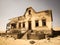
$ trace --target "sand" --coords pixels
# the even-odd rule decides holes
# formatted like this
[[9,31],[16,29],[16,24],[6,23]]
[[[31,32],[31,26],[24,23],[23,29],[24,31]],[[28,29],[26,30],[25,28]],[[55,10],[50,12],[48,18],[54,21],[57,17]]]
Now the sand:
[[[14,40],[16,39],[10,37],[8,38],[4,37],[0,37],[0,45],[60,45],[60,36],[57,37],[49,39],[51,40],[44,39],[40,40],[36,40],[30,39],[30,40],[18,39]],[[32,41],[36,42],[33,44],[29,43]]]

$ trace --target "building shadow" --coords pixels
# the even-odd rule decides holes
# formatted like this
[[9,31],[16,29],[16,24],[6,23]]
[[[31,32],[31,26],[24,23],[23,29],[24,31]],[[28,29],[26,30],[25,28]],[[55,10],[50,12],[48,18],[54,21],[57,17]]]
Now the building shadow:
[[53,37],[55,37],[60,36],[60,31],[57,31],[53,30]]

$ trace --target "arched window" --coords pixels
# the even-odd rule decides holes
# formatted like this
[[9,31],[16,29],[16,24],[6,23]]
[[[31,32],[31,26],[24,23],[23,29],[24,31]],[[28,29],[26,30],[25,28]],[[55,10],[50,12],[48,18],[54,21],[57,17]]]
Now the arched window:
[[29,10],[29,15],[31,15],[31,10]]

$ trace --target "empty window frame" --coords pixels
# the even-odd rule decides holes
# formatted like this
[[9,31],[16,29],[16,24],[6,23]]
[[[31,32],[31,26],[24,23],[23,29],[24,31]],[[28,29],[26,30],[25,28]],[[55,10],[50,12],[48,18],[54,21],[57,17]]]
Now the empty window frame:
[[11,25],[12,28],[16,28],[16,23],[14,23],[12,24]]
[[39,25],[39,21],[37,20],[35,20],[35,27],[38,27]]
[[46,19],[42,19],[42,26],[46,26]]
[[19,23],[19,28],[21,28],[21,23]]
[[31,15],[31,10],[29,10],[29,15]]
[[23,28],[25,28],[25,22],[23,22]]

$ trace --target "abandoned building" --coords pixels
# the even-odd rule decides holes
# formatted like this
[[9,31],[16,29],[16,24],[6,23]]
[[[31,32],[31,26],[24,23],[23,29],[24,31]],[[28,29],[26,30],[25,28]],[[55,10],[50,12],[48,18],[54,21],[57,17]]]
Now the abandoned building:
[[52,35],[52,24],[53,20],[52,15],[52,10],[46,10],[38,12],[35,11],[32,7],[28,7],[25,12],[23,16],[21,16],[10,19],[10,22],[8,23],[6,27],[7,29],[6,33],[9,35],[14,36],[17,38],[24,39],[22,38],[31,39],[36,39],[45,38],[46,35],[50,35],[48,36]]

